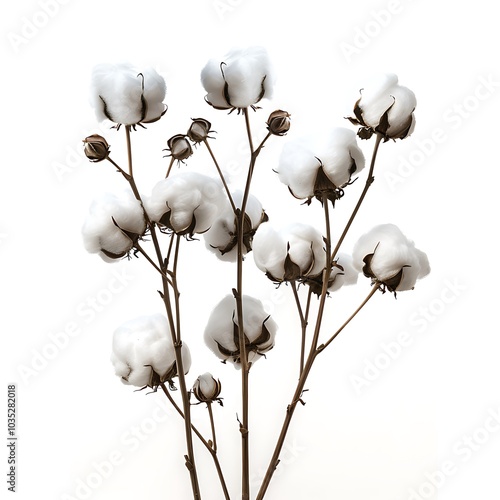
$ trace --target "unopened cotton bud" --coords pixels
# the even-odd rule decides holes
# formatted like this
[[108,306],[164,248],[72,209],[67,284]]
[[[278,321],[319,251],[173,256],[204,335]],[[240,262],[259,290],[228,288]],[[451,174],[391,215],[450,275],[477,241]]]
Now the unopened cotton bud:
[[267,123],[267,128],[270,133],[274,135],[281,136],[285,135],[289,131],[290,127],[290,115],[287,111],[277,110],[270,114]]
[[83,140],[84,146],[84,152],[88,159],[92,162],[99,162],[108,158],[109,152],[109,145],[104,137],[94,134],[89,136]]
[[195,382],[193,386],[193,393],[198,401],[208,403],[215,401],[219,401],[219,395],[221,391],[221,384],[219,380],[214,378],[211,373],[206,373],[199,376]]
[[192,141],[196,144],[202,142],[208,138],[211,131],[211,124],[209,121],[202,118],[197,118],[192,120],[192,124],[188,130],[187,135],[191,141]]
[[182,134],[177,134],[170,138],[167,142],[168,147],[168,151],[170,151],[170,156],[174,159],[182,162],[184,160],[190,157],[193,153],[191,145],[186,136]]
[[375,78],[360,91],[361,96],[355,104],[353,112],[355,116],[348,119],[353,123],[362,127],[358,132],[360,138],[367,139],[374,133],[381,135],[385,141],[389,139],[404,139],[412,133],[415,125],[414,111],[416,106],[416,98],[414,93],[406,87],[399,85],[397,74],[384,74]]

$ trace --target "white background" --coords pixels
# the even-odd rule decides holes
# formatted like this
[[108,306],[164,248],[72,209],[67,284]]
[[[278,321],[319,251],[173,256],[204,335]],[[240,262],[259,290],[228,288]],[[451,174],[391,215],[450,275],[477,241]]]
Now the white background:
[[[382,222],[394,222],[429,255],[433,272],[411,292],[378,295],[318,361],[290,431],[279,471],[268,493],[268,499],[417,500],[499,499],[500,427],[497,250],[499,164],[496,145],[500,76],[496,12],[486,0],[465,3],[398,0],[350,2],[233,0],[147,1],[40,1],[5,2],[2,17],[2,161],[0,237],[3,411],[6,415],[7,383],[18,385],[17,499],[189,499],[189,478],[183,464],[182,423],[158,394],[135,392],[115,378],[109,361],[111,333],[120,323],[137,315],[161,312],[157,278],[142,258],[110,265],[84,251],[79,232],[91,198],[100,191],[122,187],[123,181],[108,164],[91,165],[81,154],[81,139],[99,129],[88,103],[89,74],[96,63],[126,60],[156,67],[167,80],[167,116],[133,135],[138,183],[145,193],[163,176],[168,162],[161,151],[172,134],[185,132],[192,117],[206,116],[218,133],[213,144],[234,187],[243,181],[245,139],[242,117],[208,108],[198,74],[209,57],[221,57],[231,46],[260,44],[268,47],[278,75],[274,99],[251,117],[258,132],[271,110],[281,108],[292,112],[292,137],[331,125],[352,127],[346,120],[366,78],[377,72],[392,71],[417,94],[417,128],[411,138],[382,145],[374,185],[344,247],[348,251],[359,234]],[[220,432],[220,457],[234,498],[238,498],[239,436],[237,425],[239,372],[218,362],[201,341],[205,321],[212,307],[234,286],[233,268],[205,252],[202,241],[184,245],[182,291],[185,332],[194,360],[188,383],[207,370],[222,378],[225,408],[214,408]],[[252,369],[252,490],[255,494],[296,379],[298,333],[287,287],[276,291],[248,258],[246,292],[260,296],[280,325],[276,348]],[[285,139],[274,138],[262,154],[254,188],[273,221],[282,222],[290,217],[322,226],[319,207],[301,207],[272,172]],[[367,280],[361,279],[358,285],[329,299],[325,336],[339,325],[370,289]],[[197,446],[204,499],[222,499],[207,452]],[[363,175],[337,206],[338,231],[364,181]],[[116,161],[124,161],[123,134],[104,129]],[[208,171],[213,167],[201,148],[187,165]],[[193,408],[194,421],[205,432],[208,427],[202,405]],[[2,446],[2,489],[6,492],[7,448]],[[395,342],[404,337],[408,344],[397,349]],[[372,144],[362,143],[368,158]],[[385,352],[392,345],[393,360]]]

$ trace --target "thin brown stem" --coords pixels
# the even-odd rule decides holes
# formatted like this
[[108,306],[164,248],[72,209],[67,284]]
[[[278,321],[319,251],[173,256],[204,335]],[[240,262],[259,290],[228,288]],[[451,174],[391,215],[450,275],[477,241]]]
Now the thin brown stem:
[[286,414],[276,446],[268,468],[257,496],[255,500],[262,500],[266,493],[274,473],[279,463],[279,458],[296,408],[298,403],[304,404],[301,398],[303,393],[306,382],[316,359],[333,341],[361,310],[380,287],[378,283],[373,287],[368,295],[361,304],[339,329],[333,334],[327,342],[322,344],[316,348],[312,349],[308,357],[290,404],[287,406]]
[[303,368],[293,396],[292,401],[287,407],[285,419],[272,457],[267,471],[256,500],[260,500],[264,497],[273,475],[279,463],[279,459],[284,442],[297,405],[300,401],[303,405],[302,399],[301,399],[307,379],[316,358],[319,353],[317,349],[327,295],[328,289],[328,284],[331,272],[331,259],[330,255],[331,243],[331,231],[329,207],[328,205],[329,201],[325,193],[322,200],[325,220],[325,230],[326,234],[325,241],[325,267],[323,270],[323,277],[322,288],[314,332],[308,357]]
[[171,287],[173,284],[170,280],[164,273],[157,264],[153,261],[149,255],[142,247],[137,241],[134,245],[134,246],[146,259],[161,275],[163,277],[167,280]]
[[359,210],[370,187],[374,181],[373,173],[379,147],[382,140],[384,136],[377,134],[373,152],[372,155],[371,162],[364,188],[352,213],[331,255],[332,261],[334,260],[350,228]]
[[130,124],[125,126],[126,139],[127,151],[128,166],[129,170],[128,173],[129,174],[132,179],[133,177],[133,168],[132,157],[131,138],[130,136],[131,132],[131,128]]
[[227,195],[228,199],[235,214],[237,209],[224,176],[215,156],[207,140],[206,137],[203,141],[214,163],[222,183]]
[[240,424],[242,461],[241,465],[242,469],[242,500],[249,500],[250,496],[250,470],[249,447],[249,372],[251,365],[248,361],[246,347],[246,338],[243,329],[244,325],[243,310],[243,237],[244,217],[254,171],[256,160],[265,142],[270,134],[265,138],[256,150],[254,148],[247,107],[243,111],[250,152],[250,162],[241,207],[235,210],[236,218],[237,246],[237,283],[236,288],[233,292],[236,302],[237,315],[238,321],[239,351],[241,367],[242,415]]
[[211,426],[213,449],[216,454],[217,451],[217,444],[216,435],[215,424],[212,407],[212,402],[210,401],[208,402],[207,403],[207,407],[209,415],[210,423]]
[[[192,430],[211,455],[215,465],[224,495],[225,500],[230,500],[230,498],[225,479],[220,463],[218,459],[216,451],[210,444],[203,436],[193,424],[190,425]],[[184,414],[175,401],[166,387],[164,383],[159,384],[161,385],[163,391],[172,405],[180,416],[184,419]]]
[[165,178],[169,177],[172,168],[175,160],[173,156],[170,161],[169,166],[166,173]]
[[[177,373],[183,403],[184,415],[186,447],[187,445],[186,465],[190,474],[193,496],[194,500],[201,500],[201,496],[195,461],[191,425],[189,393],[186,386],[185,373],[182,357],[182,342],[180,337],[179,324],[178,290],[175,277],[171,280],[167,279],[168,270],[167,265],[164,263],[161,250],[157,236],[154,223],[151,222],[145,210],[144,211],[144,216],[150,228],[154,246],[158,261],[158,267],[160,270],[162,278],[163,290],[161,294],[165,307],[169,323],[175,353]],[[131,126],[125,126],[126,135],[128,166],[128,174],[118,167],[129,183],[133,191],[136,198],[142,203],[141,198],[136,185],[133,173],[131,137],[130,136]],[[174,318],[172,304],[169,291],[171,285],[175,295],[175,307],[177,324],[174,323]]]
[[306,336],[307,326],[307,321],[303,312],[302,306],[301,305],[295,280],[290,282],[293,293],[296,305],[298,312],[301,325],[301,346],[300,355],[299,372],[299,376],[301,375],[304,367],[305,353]]
[[318,351],[320,352],[327,348],[343,330],[361,310],[366,304],[380,288],[381,284],[377,282],[373,286],[370,292],[361,304],[334,334],[324,343],[318,347]]
[[171,274],[172,278],[172,287],[174,292],[175,298],[176,327],[176,334],[177,342],[181,342],[180,306],[180,292],[178,288],[177,273],[177,269],[179,258],[179,250],[180,246],[181,236],[176,235],[174,258],[173,266]]

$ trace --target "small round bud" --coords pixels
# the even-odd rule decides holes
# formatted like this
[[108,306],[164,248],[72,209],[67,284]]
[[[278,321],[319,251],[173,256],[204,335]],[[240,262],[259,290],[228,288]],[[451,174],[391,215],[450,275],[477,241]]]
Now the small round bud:
[[210,403],[214,401],[219,401],[218,397],[221,391],[221,384],[219,380],[217,380],[208,372],[198,377],[193,386],[193,393],[197,400],[200,402]]
[[186,135],[181,134],[177,134],[172,137],[167,141],[168,149],[170,152],[170,156],[176,160],[182,161],[190,157],[193,153],[191,145],[188,140]]
[[89,136],[83,140],[84,146],[84,152],[88,159],[93,162],[99,162],[106,159],[109,154],[109,146],[106,140],[102,136],[95,134]]
[[289,131],[290,127],[290,116],[291,116],[288,112],[281,110],[276,110],[271,113],[268,119],[267,123],[268,127],[267,128],[270,133],[274,135],[281,136],[285,135]]
[[195,118],[197,119],[192,119],[193,121],[187,133],[190,140],[197,144],[206,140],[209,136],[211,126],[210,122],[202,118]]

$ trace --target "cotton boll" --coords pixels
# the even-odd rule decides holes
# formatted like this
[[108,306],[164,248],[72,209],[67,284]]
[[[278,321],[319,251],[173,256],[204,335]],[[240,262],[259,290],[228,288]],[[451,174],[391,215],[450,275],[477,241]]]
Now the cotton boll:
[[232,49],[222,61],[214,59],[209,60],[201,73],[201,80],[204,87],[207,92],[206,101],[216,109],[241,109],[255,105],[263,98],[271,98],[274,82],[274,77],[267,51],[262,47],[251,47],[244,49]]
[[[236,217],[232,207],[227,199],[224,208],[211,227],[204,235],[205,245],[211,251],[221,260],[231,262],[235,262],[237,258],[237,244]],[[250,194],[248,197],[245,209],[246,216],[244,220],[243,231],[243,255],[247,254],[252,248],[253,238],[261,223],[267,221],[267,216],[264,211],[260,202],[254,195]],[[243,198],[243,191],[235,191],[231,196],[236,207],[241,209]]]
[[98,253],[106,261],[111,262],[124,256],[130,251],[138,238],[144,234],[146,226],[142,204],[136,199],[131,191],[127,190],[119,194],[107,193],[93,201],[90,207],[89,212],[82,229],[82,233],[85,249],[91,253]]
[[320,232],[310,225],[295,223],[277,230],[270,226],[263,228],[255,235],[253,250],[255,264],[274,282],[302,280],[319,275],[325,266],[325,256],[323,238]]
[[[204,334],[205,343],[220,360],[233,362],[238,369],[241,364],[238,335],[238,320],[236,299],[231,295],[227,295],[214,309],[209,318]],[[246,346],[247,358],[249,362],[255,362],[265,353],[272,349],[277,329],[277,325],[264,309],[260,300],[244,295],[242,299],[243,307],[243,330],[246,340]]]
[[177,234],[191,236],[195,233],[203,233],[210,228],[223,207],[224,194],[218,181],[210,177],[194,172],[182,172],[170,176],[156,184],[150,197],[145,200],[145,206],[150,219],[172,230]]
[[215,379],[212,374],[208,372],[204,374],[199,376],[195,382],[193,388],[193,393],[198,401],[203,402],[210,403],[214,401],[222,402],[218,397],[221,391],[221,385],[220,381]]
[[338,290],[343,286],[353,285],[357,283],[359,272],[354,266],[352,256],[344,253],[338,253],[336,260],[336,264],[332,269],[330,276],[328,291],[333,292]]
[[164,101],[166,90],[165,81],[153,68],[146,68],[141,70],[129,64],[100,64],[93,69],[91,87],[91,103],[94,108],[99,121],[109,120],[117,124],[134,125],[142,122],[147,123],[159,119],[165,111]]
[[147,123],[155,121],[163,115],[165,111],[165,105],[163,101],[166,95],[166,86],[165,81],[162,76],[157,73],[153,68],[150,67],[143,70],[142,72],[144,79],[144,98],[147,104],[145,119],[143,121]]
[[412,133],[415,125],[414,111],[416,106],[416,98],[413,92],[406,87],[399,85],[397,74],[385,74],[374,77],[361,91],[361,97],[356,103],[354,109],[355,118],[349,118],[352,123],[361,125],[365,131],[365,139],[375,132],[381,135],[386,140],[391,139],[403,139]]
[[312,150],[312,144],[305,139],[295,140],[285,144],[281,153],[277,170],[280,181],[289,187],[289,189],[294,196],[299,199],[312,198],[314,195],[314,185],[317,175],[318,170],[321,166],[319,161],[315,156]]
[[336,187],[341,188],[347,185],[354,173],[358,173],[365,167],[365,159],[363,153],[357,144],[355,133],[349,129],[337,127],[317,137],[313,150],[321,162],[324,173]]
[[361,237],[355,245],[353,252],[353,260],[354,266],[368,277],[383,284],[391,291],[401,291],[413,289],[417,280],[427,275],[430,271],[428,259],[425,253],[415,248],[414,243],[406,238],[397,226],[390,224],[385,224],[376,227]]
[[[177,375],[175,350],[173,345],[167,318],[159,314],[148,316],[144,316],[128,321],[115,330],[113,337],[111,361],[115,369],[116,375],[120,377],[125,384],[140,387],[148,386],[154,388],[161,382],[169,381]],[[184,372],[187,374],[192,363],[189,349],[184,342],[181,350]]]
[[309,203],[313,196],[323,202],[325,195],[332,203],[343,195],[343,188],[350,182],[352,175],[362,170],[365,165],[365,158],[356,141],[356,135],[351,130],[344,128],[334,128],[325,132],[291,141],[284,146],[279,160],[278,173],[281,182],[287,185],[294,196],[300,199],[308,199]]

